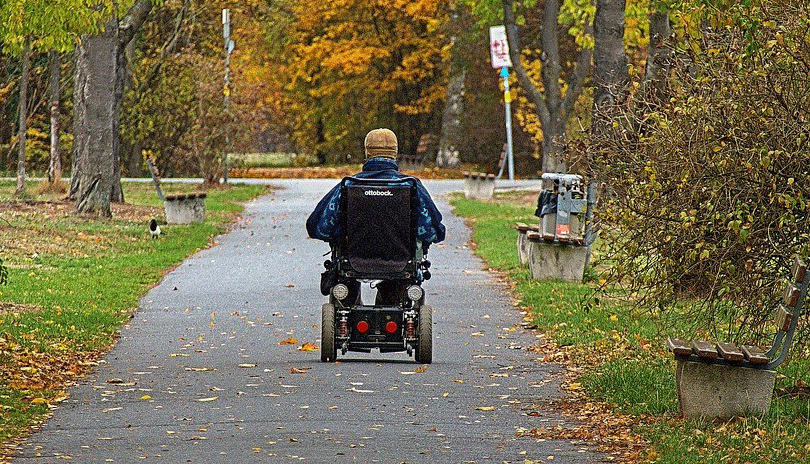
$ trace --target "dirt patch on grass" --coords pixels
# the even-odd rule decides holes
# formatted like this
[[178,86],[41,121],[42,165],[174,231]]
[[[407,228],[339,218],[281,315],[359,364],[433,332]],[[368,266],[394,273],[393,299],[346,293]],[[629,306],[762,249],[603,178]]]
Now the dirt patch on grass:
[[[154,217],[160,217],[163,213],[159,207],[142,206],[120,203],[111,204],[112,218],[100,218],[95,215],[84,215],[76,213],[74,201],[13,201],[0,203],[0,235],[5,239],[0,242],[0,257],[34,257],[50,255],[81,257],[106,249],[116,240],[120,239],[120,234],[110,234],[108,230],[94,231],[97,224],[99,228],[122,227],[142,223],[145,229],[149,220]],[[92,223],[94,227],[84,227]]]
[[18,304],[0,301],[0,316],[11,315],[40,311],[42,308],[36,305]]

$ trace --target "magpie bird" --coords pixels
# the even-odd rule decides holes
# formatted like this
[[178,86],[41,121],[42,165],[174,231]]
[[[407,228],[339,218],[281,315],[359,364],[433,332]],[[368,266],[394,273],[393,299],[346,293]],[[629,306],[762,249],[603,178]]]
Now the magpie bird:
[[150,220],[149,229],[151,235],[153,239],[157,238],[161,234],[161,230],[157,223],[158,222],[154,219]]

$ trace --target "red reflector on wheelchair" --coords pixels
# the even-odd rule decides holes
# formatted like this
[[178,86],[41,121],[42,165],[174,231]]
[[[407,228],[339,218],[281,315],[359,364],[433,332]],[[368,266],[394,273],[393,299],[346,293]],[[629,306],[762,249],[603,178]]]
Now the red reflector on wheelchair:
[[369,327],[369,325],[366,321],[362,320],[357,323],[357,329],[360,333],[364,333],[368,331]]
[[392,321],[390,321],[386,323],[385,328],[386,331],[393,334],[397,330],[398,326],[396,322]]

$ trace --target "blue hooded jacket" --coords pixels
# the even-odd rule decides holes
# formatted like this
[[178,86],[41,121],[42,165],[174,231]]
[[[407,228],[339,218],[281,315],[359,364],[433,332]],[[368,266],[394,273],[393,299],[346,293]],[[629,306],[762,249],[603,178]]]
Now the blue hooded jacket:
[[[306,227],[310,237],[330,242],[337,238],[338,230],[338,217],[340,201],[340,183],[323,197],[307,220]],[[436,207],[429,194],[420,181],[417,178],[417,194],[419,201],[420,214],[417,225],[417,237],[426,245],[443,241],[445,237],[445,226],[441,224],[442,216]],[[387,179],[396,179],[406,177],[403,173],[399,172],[397,163],[393,159],[382,157],[375,157],[366,161],[361,171],[354,176],[360,178]]]

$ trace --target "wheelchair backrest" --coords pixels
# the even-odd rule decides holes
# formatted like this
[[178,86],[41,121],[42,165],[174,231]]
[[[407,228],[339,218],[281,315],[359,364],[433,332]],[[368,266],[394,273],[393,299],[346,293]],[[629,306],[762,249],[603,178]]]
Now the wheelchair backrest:
[[366,179],[347,176],[341,183],[341,220],[343,224],[344,240],[342,253],[352,269],[371,278],[381,278],[404,272],[414,259],[416,243],[417,211],[416,180],[411,177],[396,179]]

